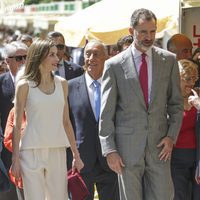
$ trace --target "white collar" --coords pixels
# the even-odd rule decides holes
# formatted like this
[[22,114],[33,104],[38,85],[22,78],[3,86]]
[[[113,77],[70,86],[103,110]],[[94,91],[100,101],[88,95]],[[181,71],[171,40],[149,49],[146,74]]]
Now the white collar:
[[59,66],[64,66],[64,60],[62,58],[59,62]]
[[14,75],[10,72],[12,71],[9,71],[11,77],[13,81],[14,84],[15,80],[15,76],[12,76]]
[[[86,70],[85,75],[86,83],[89,88],[92,84],[93,84],[94,80],[88,73]],[[96,81],[100,82],[98,83],[101,84],[102,77],[101,79],[101,77]]]
[[[132,52],[134,59],[140,57],[143,52],[142,52],[137,49],[136,48],[134,45],[134,44],[131,46]],[[152,47],[151,47],[144,53],[148,56],[147,57],[151,58],[152,54]]]

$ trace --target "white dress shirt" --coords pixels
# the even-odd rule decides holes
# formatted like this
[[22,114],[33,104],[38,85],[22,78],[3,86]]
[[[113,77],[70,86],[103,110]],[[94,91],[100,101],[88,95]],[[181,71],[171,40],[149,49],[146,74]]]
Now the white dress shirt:
[[14,75],[10,72],[12,71],[9,71],[11,77],[14,84],[15,86],[15,76],[12,76]]
[[65,78],[65,71],[64,64],[64,60],[62,59],[59,63],[58,67],[59,75],[64,78]]

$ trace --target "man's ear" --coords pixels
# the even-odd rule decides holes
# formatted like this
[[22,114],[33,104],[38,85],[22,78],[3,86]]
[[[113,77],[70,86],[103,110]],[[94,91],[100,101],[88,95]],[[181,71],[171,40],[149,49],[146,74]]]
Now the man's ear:
[[131,26],[129,29],[130,36],[131,34],[133,37],[134,33],[134,30]]

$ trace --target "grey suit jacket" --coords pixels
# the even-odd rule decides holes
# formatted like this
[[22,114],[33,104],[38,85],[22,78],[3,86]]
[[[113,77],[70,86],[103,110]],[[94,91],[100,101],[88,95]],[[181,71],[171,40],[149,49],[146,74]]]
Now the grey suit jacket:
[[156,47],[152,47],[152,79],[151,100],[147,111],[141,87],[138,78],[138,74],[134,65],[133,56],[130,46],[128,49],[114,57],[106,61],[102,81],[102,93],[101,112],[99,132],[103,155],[113,150],[118,152],[126,165],[134,165],[140,158],[145,151],[147,146],[153,157],[159,162],[158,155],[161,149],[157,149],[157,145],[163,137],[168,136],[172,137],[175,141],[181,125],[183,109],[183,101],[180,89],[180,81],[177,62],[175,58],[174,54]]

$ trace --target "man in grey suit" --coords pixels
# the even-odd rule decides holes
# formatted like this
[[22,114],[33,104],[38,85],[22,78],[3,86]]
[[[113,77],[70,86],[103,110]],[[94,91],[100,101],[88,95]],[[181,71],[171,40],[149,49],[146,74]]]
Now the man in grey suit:
[[121,200],[172,200],[174,193],[170,170],[170,158],[173,146],[181,125],[183,109],[183,101],[180,90],[179,75],[177,63],[175,55],[169,52],[153,46],[157,26],[156,24],[157,20],[155,15],[150,10],[144,9],[138,9],[133,12],[131,19],[131,26],[129,30],[134,39],[133,44],[126,50],[112,58],[106,61],[102,78],[102,95],[100,125],[100,138],[102,149],[102,153],[106,157],[109,167],[118,174]]

